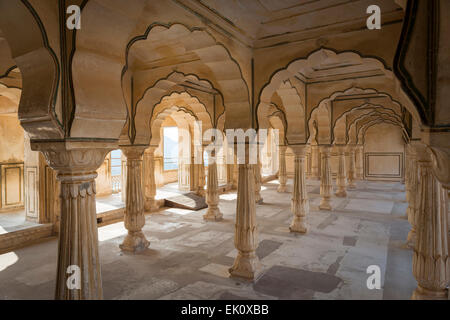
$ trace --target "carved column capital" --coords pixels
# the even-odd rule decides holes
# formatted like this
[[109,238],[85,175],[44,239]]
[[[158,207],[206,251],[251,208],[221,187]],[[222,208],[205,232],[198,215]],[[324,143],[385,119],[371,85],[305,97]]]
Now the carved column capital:
[[351,154],[355,154],[357,147],[357,145],[353,144],[348,144],[346,148],[346,151]]
[[95,143],[72,143],[62,142],[46,143],[31,142],[32,150],[37,151],[41,151],[50,167],[60,174],[65,174],[84,173],[95,172],[103,163],[106,155],[115,148],[115,146],[102,143],[97,144]]
[[120,146],[120,148],[126,157],[127,159],[127,161],[132,160],[141,160],[144,153],[148,147],[149,146],[133,146],[129,145],[131,146]]
[[345,145],[336,145],[334,146],[336,150],[339,155],[345,155],[345,154],[347,150],[347,146]]
[[423,128],[421,142],[427,146],[427,150],[430,154],[432,158],[433,169],[433,173],[438,180],[446,189],[450,189],[450,132],[446,132],[434,131],[429,128]]
[[158,147],[152,146],[150,146],[146,148],[144,152],[145,154],[149,155],[154,156],[154,153],[157,148]]
[[445,189],[450,189],[450,148],[429,147],[431,154],[433,167],[433,172],[436,177],[442,184]]
[[331,155],[331,145],[321,145],[319,146],[320,150],[320,153],[327,156],[328,157],[332,156]]
[[307,149],[308,149],[308,145],[292,145],[290,146],[289,146],[293,152],[295,156],[295,157],[299,157],[303,158],[306,157]]

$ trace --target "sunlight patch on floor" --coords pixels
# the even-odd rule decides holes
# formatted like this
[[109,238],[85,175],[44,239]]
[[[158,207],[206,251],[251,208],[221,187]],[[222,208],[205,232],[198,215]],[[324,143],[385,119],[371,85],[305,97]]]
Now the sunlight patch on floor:
[[231,193],[227,194],[223,194],[219,196],[220,200],[226,200],[230,201],[238,199],[237,198],[237,194],[235,193]]
[[13,252],[8,252],[8,253],[0,255],[0,272],[6,269],[10,266],[15,264],[19,259],[17,255]]
[[164,211],[180,215],[186,215],[194,212],[193,210],[189,210],[177,208],[169,208]]

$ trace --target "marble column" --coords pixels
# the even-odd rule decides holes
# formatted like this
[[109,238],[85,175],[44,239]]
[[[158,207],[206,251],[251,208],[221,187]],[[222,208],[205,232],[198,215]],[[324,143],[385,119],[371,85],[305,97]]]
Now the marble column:
[[140,146],[127,146],[121,148],[127,159],[126,207],[124,219],[125,228],[129,231],[120,247],[124,251],[134,252],[146,249],[150,244],[143,233],[141,228],[145,225],[144,206],[144,200],[142,186],[142,158],[145,148]]
[[155,147],[150,147],[144,151],[144,182],[145,200],[144,207],[146,211],[152,212],[157,211],[159,207],[155,198],[156,197],[157,189],[156,185],[155,176],[154,155]]
[[237,161],[237,157],[238,156],[234,155],[233,176],[233,186],[232,184],[233,189],[237,189],[238,187],[238,183],[239,169]]
[[307,228],[306,218],[309,212],[309,202],[307,194],[305,174],[306,150],[306,146],[296,146],[292,147],[295,157],[294,164],[295,162],[294,180],[294,184],[292,194],[291,206],[291,210],[293,214],[293,220],[290,226],[290,231],[303,234],[307,232],[308,226]]
[[256,164],[252,167],[254,168],[255,188],[255,201],[257,204],[261,204],[263,203],[263,199],[261,195],[262,180],[261,171],[261,164],[260,157],[258,154],[257,164]]
[[286,161],[286,151],[287,147],[285,146],[279,146],[279,170],[278,174],[279,184],[277,191],[280,193],[283,193],[287,191],[287,182]]
[[258,277],[261,269],[260,261],[255,252],[258,245],[256,216],[254,171],[253,164],[249,164],[248,158],[249,148],[248,143],[246,146],[246,161],[240,161],[240,163],[246,162],[243,164],[238,164],[239,175],[238,178],[237,203],[234,243],[238,253],[233,266],[229,270],[231,276],[245,279],[254,280]]
[[204,159],[202,155],[201,159],[201,163],[198,164],[198,183],[197,194],[203,197],[206,193],[205,188],[206,181],[205,176],[205,172]]
[[338,151],[338,155],[339,161],[337,177],[336,181],[337,189],[335,193],[336,197],[347,197],[346,186],[346,178],[345,157],[345,147],[343,146],[337,146]]
[[223,216],[218,206],[219,202],[218,182],[217,169],[217,162],[213,160],[214,155],[214,151],[212,151],[212,155],[209,157],[208,168],[207,190],[206,193],[206,202],[208,205],[208,209],[206,213],[203,217],[204,220],[209,221],[219,221],[223,219]]
[[356,157],[355,150],[355,146],[348,146],[349,161],[348,166],[347,188],[350,189],[356,189],[355,180],[355,155]]
[[189,166],[189,191],[196,192],[198,191],[198,169],[199,169],[197,164],[195,164],[195,159],[194,155],[191,155],[191,158]]
[[320,194],[322,198],[319,208],[321,210],[332,210],[331,204],[330,200],[333,189],[332,184],[332,180],[330,163],[331,151],[331,146],[320,146],[321,156],[321,175]]
[[416,241],[416,218],[418,209],[417,205],[419,202],[419,194],[417,194],[419,180],[418,179],[418,172],[417,159],[414,147],[410,143],[407,148],[408,148],[408,160],[407,158],[408,166],[406,184],[406,198],[408,202],[408,207],[406,212],[411,228],[408,234],[406,243],[409,248],[414,248]]
[[320,157],[319,146],[315,145],[312,145],[311,148],[311,179],[318,180],[320,180],[319,163],[319,161],[321,161]]
[[359,180],[363,180],[364,178],[364,172],[363,153],[363,146],[361,145],[357,145],[355,150],[356,156],[356,165],[355,163],[356,171],[356,178]]
[[312,147],[308,146],[306,151],[306,155],[304,163],[305,170],[306,176],[306,178],[310,178],[311,176],[311,148]]
[[417,195],[420,199],[419,206],[416,219],[417,223],[417,234],[416,245],[414,246],[413,265],[413,274],[419,284],[413,294],[412,299],[417,300],[448,300],[448,295],[447,288],[450,283],[449,231],[448,228],[448,192],[434,175],[431,156],[431,152],[419,146],[417,150],[419,174],[419,183]]
[[60,222],[55,299],[60,300],[81,300],[102,299],[103,295],[100,262],[98,250],[98,238],[95,194],[96,190],[95,185],[96,171],[102,164],[107,154],[112,149],[107,149],[103,146],[98,149],[78,146],[73,149],[65,144],[60,144],[55,142],[51,146],[34,144],[32,149],[42,151],[49,166],[57,172],[57,179],[61,182],[60,195],[61,202],[60,211]]
[[226,165],[227,169],[227,181],[226,190],[232,190],[233,188],[233,176],[234,164],[228,164]]

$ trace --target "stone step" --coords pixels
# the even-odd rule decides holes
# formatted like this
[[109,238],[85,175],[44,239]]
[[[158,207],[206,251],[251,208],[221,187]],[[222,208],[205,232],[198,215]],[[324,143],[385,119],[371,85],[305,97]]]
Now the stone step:
[[205,198],[197,195],[193,193],[188,193],[176,196],[175,196],[168,198],[165,199],[165,206],[170,207],[185,209],[191,210],[195,210],[195,211],[207,208],[207,205],[205,201]]

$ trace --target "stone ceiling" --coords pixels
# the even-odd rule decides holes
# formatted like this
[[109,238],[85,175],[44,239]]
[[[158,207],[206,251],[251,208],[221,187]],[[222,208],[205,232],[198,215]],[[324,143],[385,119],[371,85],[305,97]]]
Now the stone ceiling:
[[365,26],[368,15],[366,11],[369,6],[375,4],[380,6],[382,13],[382,23],[397,21],[403,17],[403,10],[395,0],[379,0],[375,2],[370,0],[242,0],[175,0],[202,15],[206,16],[227,29],[232,28],[236,36],[240,36],[248,45],[256,47],[267,44],[267,41],[276,40],[281,36],[299,36],[322,30],[326,32],[328,28],[337,26],[343,29],[353,25]]

